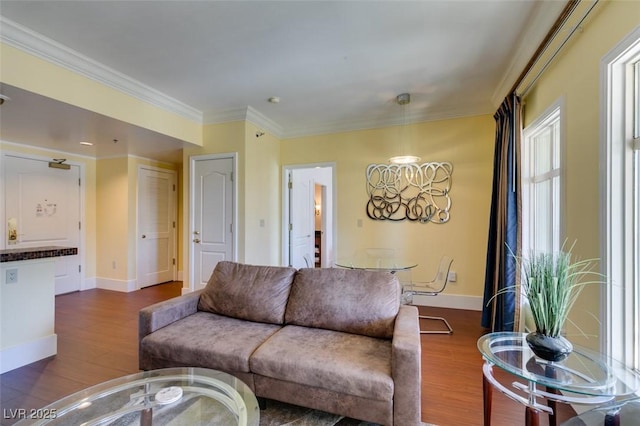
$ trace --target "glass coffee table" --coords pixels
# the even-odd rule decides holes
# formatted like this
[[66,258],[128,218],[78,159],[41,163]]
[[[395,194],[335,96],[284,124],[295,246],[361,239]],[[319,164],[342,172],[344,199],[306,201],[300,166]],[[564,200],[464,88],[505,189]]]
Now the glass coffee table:
[[30,417],[20,421],[18,425],[68,425],[72,424],[95,425],[139,425],[143,426],[180,424],[189,425],[210,425],[257,426],[259,422],[259,409],[256,397],[248,386],[238,379],[228,374],[214,370],[199,368],[169,368],[138,373],[105,382],[71,395],[38,410],[34,410],[28,413]]
[[[478,341],[477,346],[485,361],[483,371],[484,425],[489,426],[491,422],[491,403],[493,387],[510,398],[526,406],[525,417],[525,425],[539,425],[539,412],[549,413],[549,425],[556,426],[555,410],[557,402],[617,407],[616,400],[628,398],[640,389],[640,377],[625,365],[599,353],[575,346],[573,351],[565,360],[558,362],[549,362],[536,357],[527,345],[525,333],[501,332],[484,335]],[[493,365],[527,382],[527,385],[517,381],[512,383],[514,390],[506,387],[493,376]],[[614,424],[620,410],[613,409],[608,413],[610,424]],[[545,398],[548,405],[540,404],[538,398]],[[537,388],[543,385],[544,391]]]

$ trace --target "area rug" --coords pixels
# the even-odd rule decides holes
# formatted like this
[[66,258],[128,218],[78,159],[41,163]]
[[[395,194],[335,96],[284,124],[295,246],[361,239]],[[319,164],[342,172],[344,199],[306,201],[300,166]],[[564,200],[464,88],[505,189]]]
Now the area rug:
[[[377,424],[348,418],[342,416],[311,409],[283,403],[276,401],[268,400],[266,409],[260,411],[260,426],[378,426]],[[422,426],[437,426],[425,423],[422,423]]]

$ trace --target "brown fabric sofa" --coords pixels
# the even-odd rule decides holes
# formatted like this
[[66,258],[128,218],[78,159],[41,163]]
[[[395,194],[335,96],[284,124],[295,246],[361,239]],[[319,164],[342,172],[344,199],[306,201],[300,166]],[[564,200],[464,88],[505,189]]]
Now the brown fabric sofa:
[[384,425],[410,426],[421,424],[421,355],[418,313],[416,307],[400,305],[400,286],[395,276],[388,273],[329,268],[297,270],[285,267],[259,266],[220,261],[216,267],[205,289],[144,308],[139,315],[139,365],[142,370],[188,366],[222,370],[243,380],[257,396],[321,410]]

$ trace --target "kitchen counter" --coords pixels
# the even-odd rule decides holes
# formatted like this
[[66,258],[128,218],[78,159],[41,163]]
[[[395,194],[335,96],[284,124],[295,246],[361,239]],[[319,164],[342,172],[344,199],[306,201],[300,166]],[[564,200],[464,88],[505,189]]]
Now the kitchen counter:
[[79,252],[76,247],[43,246],[31,248],[14,248],[0,250],[0,373],[4,373],[47,357],[54,356],[57,352],[57,336],[55,332],[55,262],[58,257],[75,255]]
[[78,254],[78,249],[74,247],[50,246],[45,246],[43,247],[26,248],[4,249],[0,250],[0,263],[37,259],[74,255]]

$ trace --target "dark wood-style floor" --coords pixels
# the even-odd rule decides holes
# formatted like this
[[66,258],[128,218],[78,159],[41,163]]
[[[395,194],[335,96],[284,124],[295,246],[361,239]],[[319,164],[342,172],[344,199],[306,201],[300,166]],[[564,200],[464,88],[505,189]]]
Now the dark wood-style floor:
[[[40,408],[62,397],[103,381],[138,372],[137,348],[138,310],[153,303],[179,295],[182,283],[174,282],[151,287],[130,293],[123,293],[97,289],[63,295],[56,297],[56,321],[55,328],[58,338],[58,355],[0,375],[0,400],[3,414],[1,425],[13,424],[15,420],[6,418],[11,410]],[[454,329],[453,335],[422,335],[422,421],[444,426],[456,426],[483,425],[482,387],[482,359],[476,347],[476,341],[485,332],[480,325],[480,312],[472,311],[420,307],[421,313],[446,316]],[[492,425],[497,426],[524,425],[524,407],[494,391]],[[571,408],[560,405],[558,424],[573,415]],[[512,382],[513,378],[505,374],[503,378],[506,383]],[[541,416],[541,425],[548,425],[546,416]],[[438,326],[424,321],[423,326]]]

